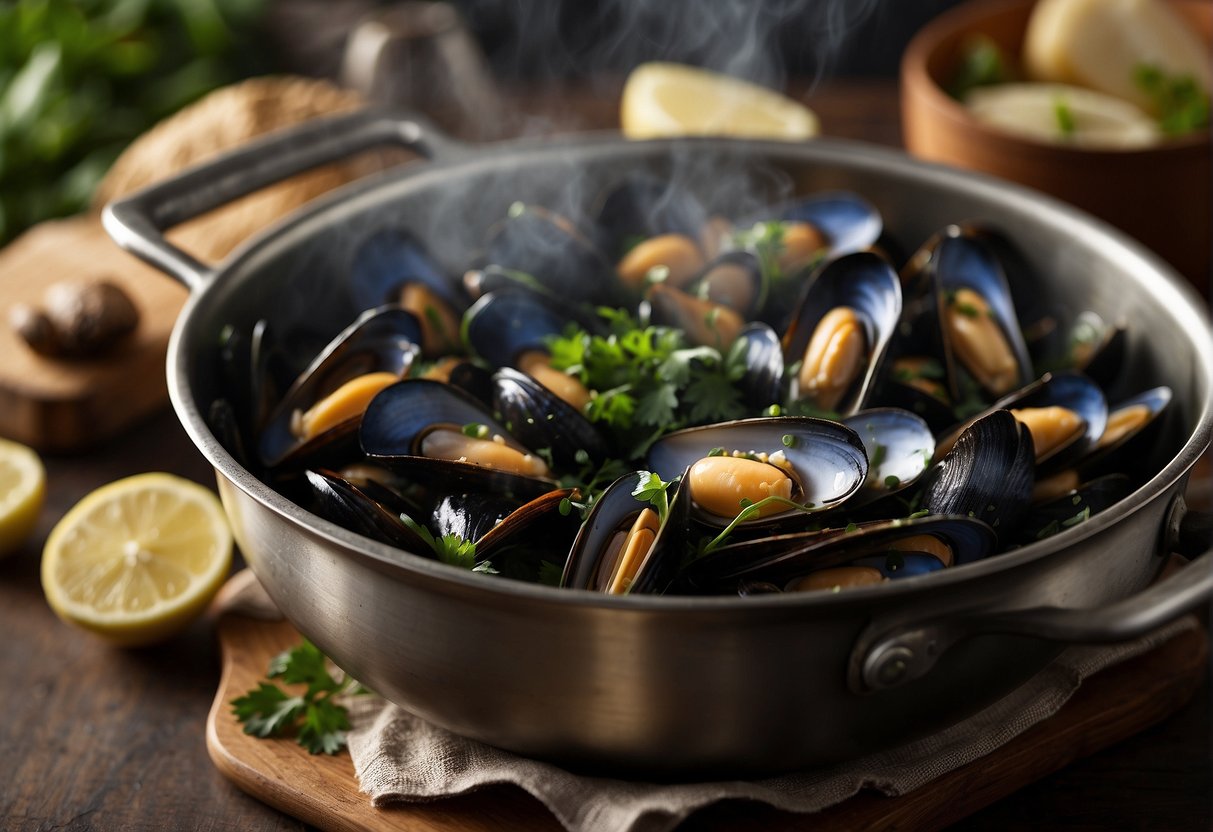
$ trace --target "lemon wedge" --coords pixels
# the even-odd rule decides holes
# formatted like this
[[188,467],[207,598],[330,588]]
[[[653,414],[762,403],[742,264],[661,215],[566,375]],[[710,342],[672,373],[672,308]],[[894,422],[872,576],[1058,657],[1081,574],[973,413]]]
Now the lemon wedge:
[[965,104],[978,120],[1028,138],[1085,148],[1126,149],[1145,147],[1160,142],[1162,135],[1152,118],[1132,104],[1110,95],[1075,86],[1060,84],[1014,83],[975,88],[965,99]]
[[0,557],[13,553],[29,536],[35,527],[45,496],[45,470],[37,454],[31,449],[15,442],[0,439]]
[[42,557],[42,584],[48,603],[61,619],[96,633],[121,646],[142,646],[165,640],[183,629],[202,612],[223,582],[231,566],[232,536],[221,505],[213,492],[197,484],[169,474],[148,473],[116,481],[91,492],[65,514],[49,535]]
[[653,62],[639,65],[630,73],[624,87],[621,104],[621,126],[625,136],[634,139],[696,135],[709,135],[794,140],[811,138],[819,133],[818,117],[802,104],[770,89],[715,72],[680,64]]

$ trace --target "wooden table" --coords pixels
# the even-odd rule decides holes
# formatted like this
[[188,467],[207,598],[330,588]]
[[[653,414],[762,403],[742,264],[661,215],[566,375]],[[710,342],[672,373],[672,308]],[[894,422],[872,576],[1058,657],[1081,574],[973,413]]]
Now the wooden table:
[[[58,621],[47,607],[39,584],[39,553],[52,524],[87,491],[118,477],[150,470],[165,470],[211,484],[211,470],[167,411],[132,432],[87,455],[48,459],[49,495],[36,535],[25,548],[0,563],[0,743],[6,764],[0,770],[0,828],[19,830],[257,830],[302,829],[304,825],[250,798],[223,779],[207,757],[203,733],[206,715],[218,681],[218,654],[210,624],[203,619],[169,645],[137,651],[117,651]],[[1112,749],[1079,762],[969,819],[959,828],[987,830],[1034,828],[1207,830],[1211,827],[1210,690],[1208,685],[1175,717]],[[896,89],[886,81],[837,85],[816,90],[809,99],[820,113],[827,134],[898,143]],[[579,127],[610,127],[614,111],[608,104],[582,108]],[[564,96],[554,92],[546,104],[559,105]]]

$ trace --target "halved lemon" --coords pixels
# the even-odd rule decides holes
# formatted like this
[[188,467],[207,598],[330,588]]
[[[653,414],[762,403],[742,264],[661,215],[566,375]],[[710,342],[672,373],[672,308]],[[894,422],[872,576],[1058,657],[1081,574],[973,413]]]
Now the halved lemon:
[[626,137],[634,139],[695,135],[710,135],[795,140],[810,138],[819,133],[819,123],[816,115],[804,105],[770,89],[725,75],[681,64],[653,62],[635,67],[626,80],[621,103],[621,126]]
[[187,480],[164,473],[148,473],[116,481],[91,492],[65,514],[49,535],[42,558],[42,582],[48,603],[61,619],[96,633],[121,646],[139,646],[160,642],[178,633],[203,611],[228,574],[232,555],[232,535],[218,498],[210,490]]
[[31,449],[16,442],[0,439],[0,557],[13,553],[29,536],[35,527],[45,496],[45,470],[37,454]]

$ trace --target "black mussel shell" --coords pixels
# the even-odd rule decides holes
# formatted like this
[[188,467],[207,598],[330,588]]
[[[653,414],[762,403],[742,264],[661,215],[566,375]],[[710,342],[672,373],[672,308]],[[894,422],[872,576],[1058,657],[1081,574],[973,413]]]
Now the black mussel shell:
[[984,521],[998,533],[1000,540],[1010,540],[1030,501],[1035,469],[1033,444],[1029,431],[1006,410],[997,410],[975,421],[963,431],[950,451],[927,474],[920,504],[931,513],[968,516]]
[[599,197],[597,207],[590,212],[595,216],[595,228],[602,250],[615,261],[622,256],[631,241],[666,234],[681,234],[698,242],[708,220],[708,212],[695,196],[685,189],[666,180],[642,173],[630,173],[622,181],[611,186]]
[[1011,394],[995,403],[994,408],[1012,409],[1057,406],[1063,407],[1077,414],[1083,421],[1085,426],[1082,434],[1069,443],[1056,449],[1037,461],[1037,468],[1044,473],[1060,470],[1087,456],[1094,449],[1105,429],[1108,417],[1108,406],[1102,391],[1094,381],[1082,374],[1069,372],[1044,375],[1039,381]]
[[565,218],[538,207],[516,204],[510,211],[509,216],[491,229],[483,258],[485,264],[522,272],[532,277],[554,295],[593,305],[610,304],[616,297],[613,267],[590,239]]
[[[890,264],[878,255],[868,252],[857,252],[832,261],[819,271],[800,303],[783,338],[785,364],[791,365],[801,361],[819,322],[834,308],[846,306],[855,310],[865,330],[866,351],[864,365],[835,409],[846,416],[867,405],[888,345],[897,328],[902,306],[900,281]],[[799,398],[798,383],[793,379],[791,396]]]
[[583,454],[596,463],[601,463],[609,454],[609,446],[597,428],[566,402],[529,376],[511,368],[502,368],[493,375],[493,408],[512,435],[527,447],[538,450],[549,449],[553,461],[558,468],[574,470],[585,461],[578,458]]
[[[579,531],[570,551],[560,586],[606,593],[612,565],[604,563],[603,555],[614,535],[629,528],[639,513],[651,505],[632,496],[644,477],[643,472],[633,472],[618,479],[602,493]],[[629,593],[664,593],[674,580],[686,554],[690,509],[689,489],[680,483],[670,487],[668,513],[647,555],[638,570],[629,589]]]
[[251,470],[252,461],[247,453],[243,432],[234,407],[228,399],[220,398],[212,401],[208,411],[207,423],[211,431],[221,444],[243,468]]
[[371,402],[362,419],[359,436],[363,451],[373,461],[415,482],[455,489],[491,491],[529,500],[553,489],[554,485],[551,479],[519,475],[471,463],[427,458],[418,454],[418,443],[423,434],[434,425],[443,424],[461,427],[471,424],[483,425],[490,435],[510,436],[509,432],[489,415],[477,401],[457,388],[435,381],[417,379],[402,381],[383,390]]
[[1026,545],[1051,536],[1081,523],[1129,495],[1133,489],[1128,476],[1121,474],[1110,474],[1084,483],[1069,493],[1048,501],[1032,505],[1021,522],[1019,528],[1019,542]]
[[360,489],[330,470],[306,470],[305,476],[312,492],[311,509],[318,515],[332,522],[370,538],[421,556],[432,557],[432,551],[423,538],[403,523],[397,514],[367,495]]
[[[488,492],[451,493],[442,497],[435,506],[429,525],[436,536],[454,535],[465,540],[478,541],[520,506],[519,500]],[[477,557],[482,554],[478,545]]]
[[[1028,384],[1034,373],[1004,269],[987,234],[972,227],[954,225],[947,228],[937,236],[927,269],[934,283],[944,355],[953,399],[959,402],[963,393],[960,374],[963,366],[953,347],[947,326],[943,325],[947,309],[957,291],[968,288],[981,296],[989,307],[989,312],[1005,338],[1015,362],[1017,380],[1013,387],[1018,388]],[[979,385],[983,382],[964,369]]]
[[291,431],[292,414],[297,410],[304,411],[352,379],[371,372],[389,372],[403,377],[419,354],[420,330],[415,317],[398,307],[380,307],[366,312],[330,342],[299,377],[279,402],[260,437],[258,450],[263,463],[272,467],[287,463],[305,463],[314,467],[323,452],[326,466],[332,462],[332,455],[325,449],[329,443],[342,440],[356,429],[357,419],[349,425],[338,426],[302,443]]
[[447,383],[470,395],[484,406],[491,409],[493,405],[493,392],[494,388],[492,372],[480,366],[469,361],[462,361],[450,370]]
[[784,364],[782,346],[779,337],[772,328],[763,323],[751,323],[737,336],[744,353],[746,373],[738,382],[746,401],[751,404],[766,407],[784,402]]
[[[782,587],[794,580],[822,569],[854,564],[865,557],[882,561],[876,568],[893,571],[897,564],[885,562],[886,558],[907,553],[889,551],[896,541],[922,534],[929,534],[940,538],[950,547],[957,565],[982,559],[996,552],[997,537],[993,529],[983,522],[964,516],[933,516],[912,519],[882,520],[836,528],[759,538],[726,545],[692,562],[679,577],[679,588],[716,592],[727,591],[739,581],[762,581]],[[914,570],[932,566],[915,561]],[[898,576],[917,573],[907,569]],[[926,555],[942,566],[934,555]]]
[[408,231],[402,228],[386,228],[373,233],[358,246],[350,269],[349,286],[352,301],[359,310],[396,302],[401,287],[408,283],[420,283],[444,300],[457,312],[467,307],[467,300],[459,284],[440,267],[422,243]]
[[[1149,458],[1150,454],[1127,454],[1128,450],[1146,450],[1138,440],[1142,437],[1154,432],[1152,428],[1159,424],[1159,418],[1171,402],[1172,392],[1169,387],[1161,386],[1140,393],[1109,408],[1106,426],[1103,433],[1083,457],[1074,462],[1086,474],[1120,471],[1127,472],[1138,468],[1140,455]],[[1145,419],[1128,430],[1120,431],[1114,429],[1121,416],[1138,407],[1145,408]]]
[[[649,467],[664,480],[673,479],[718,448],[727,456],[735,451],[768,455],[782,452],[791,465],[790,474],[798,485],[792,498],[813,510],[825,510],[841,505],[862,486],[868,471],[868,462],[861,440],[855,432],[840,423],[806,417],[779,417],[741,420],[685,429],[667,434],[651,446],[647,458]],[[747,521],[744,526],[754,528],[783,522],[800,516],[802,512],[791,510]],[[724,526],[731,520],[696,510],[696,518],[709,525]]]
[[844,191],[818,193],[786,203],[778,209],[777,216],[784,221],[809,223],[822,232],[829,241],[829,254],[834,257],[868,249],[880,238],[883,226],[881,215],[873,205],[853,192]]
[[508,288],[488,293],[475,302],[463,318],[463,339],[472,352],[494,367],[510,366],[523,352],[535,350],[546,352],[548,339],[563,333],[570,322],[577,322],[592,331],[594,327],[581,316],[551,298],[519,288]]

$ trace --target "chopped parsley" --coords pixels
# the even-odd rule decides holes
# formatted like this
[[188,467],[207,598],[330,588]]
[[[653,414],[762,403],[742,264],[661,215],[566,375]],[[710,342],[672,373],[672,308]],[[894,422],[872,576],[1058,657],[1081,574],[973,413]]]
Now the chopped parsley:
[[1060,135],[1065,138],[1069,138],[1073,136],[1076,131],[1076,124],[1073,112],[1064,98],[1058,97],[1053,101],[1053,110],[1055,119],[1058,129]]
[[1159,127],[1168,135],[1180,135],[1208,127],[1210,121],[1210,98],[1190,75],[1176,76],[1168,75],[1155,65],[1143,64],[1136,67],[1133,77],[1136,86],[1151,97],[1159,113]]

